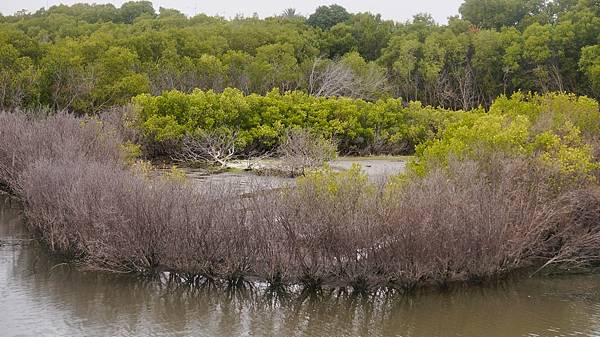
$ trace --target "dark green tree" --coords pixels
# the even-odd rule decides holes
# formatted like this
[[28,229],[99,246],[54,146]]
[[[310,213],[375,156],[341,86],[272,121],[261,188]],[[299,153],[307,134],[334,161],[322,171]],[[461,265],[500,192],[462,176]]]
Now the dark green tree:
[[128,24],[132,23],[137,18],[143,15],[148,15],[154,17],[156,14],[151,1],[131,1],[123,4],[118,11],[118,21],[124,23]]
[[466,0],[461,6],[459,10],[463,18],[469,21],[478,27],[483,28],[492,28],[499,29],[502,27],[518,26],[527,16],[531,16],[539,14],[543,9],[545,4],[545,0]]
[[316,9],[315,13],[311,14],[307,21],[309,25],[320,28],[327,31],[339,23],[346,21],[351,18],[351,14],[347,12],[347,10],[343,7],[335,4],[328,6],[321,6]]

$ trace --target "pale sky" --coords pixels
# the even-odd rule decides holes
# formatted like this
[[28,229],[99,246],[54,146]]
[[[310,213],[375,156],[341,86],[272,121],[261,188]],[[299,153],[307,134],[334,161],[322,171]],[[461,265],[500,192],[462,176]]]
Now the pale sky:
[[[420,13],[427,13],[432,14],[437,23],[447,23],[447,17],[458,14],[458,9],[463,0],[372,0],[368,1],[360,0],[304,0],[300,1],[280,0],[152,0],[156,11],[160,7],[175,8],[188,15],[194,15],[198,13],[205,13],[211,15],[218,15],[230,18],[240,13],[250,17],[255,11],[262,18],[280,13],[287,8],[295,8],[302,14],[306,16],[314,12],[315,8],[321,5],[329,5],[335,3],[344,6],[349,12],[363,12],[367,11],[381,14],[383,18],[403,22],[411,19],[413,15]],[[35,11],[41,8],[59,4],[71,4],[80,2],[91,3],[112,3],[118,8],[125,0],[0,0],[0,14],[9,15],[19,10],[24,9],[31,11]]]

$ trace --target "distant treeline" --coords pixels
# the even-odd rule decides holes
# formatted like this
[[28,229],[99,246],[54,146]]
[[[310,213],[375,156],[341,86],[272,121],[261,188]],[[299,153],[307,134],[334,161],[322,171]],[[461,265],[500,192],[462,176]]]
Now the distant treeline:
[[112,5],[91,5],[55,6],[32,13],[19,12],[12,16],[0,16],[0,108],[44,106],[84,113],[96,113],[110,106],[126,104],[134,96],[144,93],[158,95],[171,88],[190,93],[195,88],[220,92],[229,87],[236,88],[247,94],[264,94],[277,87],[282,92],[297,90],[316,96],[345,96],[373,101],[381,98],[400,97],[404,100],[419,100],[428,105],[465,109],[490,105],[495,97],[520,90],[537,92],[564,91],[600,98],[600,0],[466,0],[460,9],[460,16],[450,18],[447,25],[436,24],[429,15],[418,15],[406,23],[387,21],[371,13],[348,13],[341,5],[322,6],[306,18],[290,8],[278,16],[264,19],[238,17],[231,20],[203,15],[187,17],[176,10],[161,8],[157,12],[149,1],[129,2],[117,8]]

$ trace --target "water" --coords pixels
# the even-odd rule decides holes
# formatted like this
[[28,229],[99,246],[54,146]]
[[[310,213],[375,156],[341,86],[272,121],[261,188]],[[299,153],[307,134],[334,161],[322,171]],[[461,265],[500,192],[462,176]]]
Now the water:
[[[216,174],[212,174],[203,169],[181,167],[181,169],[187,178],[187,182],[199,190],[214,189],[223,189],[235,195],[241,195],[248,194],[259,191],[264,191],[276,189],[294,184],[294,179],[281,176],[262,175],[258,175],[254,172],[246,171],[227,172]],[[376,158],[371,159],[361,158],[343,158],[332,161],[329,164],[334,171],[341,172],[349,170],[355,164],[360,165],[362,170],[369,178],[373,182],[378,183],[390,176],[396,175],[406,170],[406,160],[403,158],[386,157]],[[279,160],[271,160],[258,163],[261,168],[276,168],[279,164]],[[249,165],[244,161],[235,161],[230,164],[231,167],[241,170],[245,169]],[[169,172],[170,168],[165,168],[157,170],[162,173]]]
[[197,290],[170,287],[160,282],[129,277],[81,272],[50,258],[34,244],[28,241],[29,235],[24,231],[18,208],[4,203],[0,200],[0,240],[5,244],[0,247],[0,336],[418,336],[600,336],[600,275],[531,279],[491,286],[471,287],[456,291],[406,296],[353,296],[327,292],[319,295],[279,297],[266,295],[259,291],[227,291],[211,289]]
[[332,169],[339,171],[344,171],[349,169],[355,164],[360,165],[362,170],[371,180],[376,181],[381,178],[396,175],[400,173],[405,172],[407,163],[405,159],[401,158],[377,158],[371,159],[346,157],[331,162],[330,165]]

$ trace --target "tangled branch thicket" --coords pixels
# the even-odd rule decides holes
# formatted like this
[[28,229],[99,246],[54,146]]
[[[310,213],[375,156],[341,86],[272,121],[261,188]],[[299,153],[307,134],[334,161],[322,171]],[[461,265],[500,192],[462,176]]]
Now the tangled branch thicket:
[[452,163],[449,169],[435,169],[425,177],[402,181],[391,180],[384,185],[371,184],[356,168],[346,173],[314,172],[299,180],[296,187],[239,198],[222,185],[199,190],[185,184],[146,178],[127,168],[122,160],[121,133],[110,122],[61,114],[41,119],[5,112],[0,114],[0,178],[5,185],[22,198],[29,227],[39,235],[52,251],[71,256],[88,268],[108,271],[150,273],[157,270],[168,270],[190,278],[221,279],[237,282],[244,279],[259,278],[275,285],[298,283],[312,289],[325,285],[350,286],[361,291],[373,287],[410,287],[422,284],[484,279],[522,268],[538,268],[546,265],[587,266],[600,260],[600,195],[596,189],[575,185],[557,190],[549,172],[526,159],[499,157],[485,167],[469,161]]
[[303,129],[291,129],[286,132],[277,150],[277,154],[281,161],[279,165],[279,170],[288,174],[293,177],[303,175],[307,169],[313,169],[321,167],[325,164],[334,159],[337,155],[335,142],[318,135],[314,134],[309,130]]

